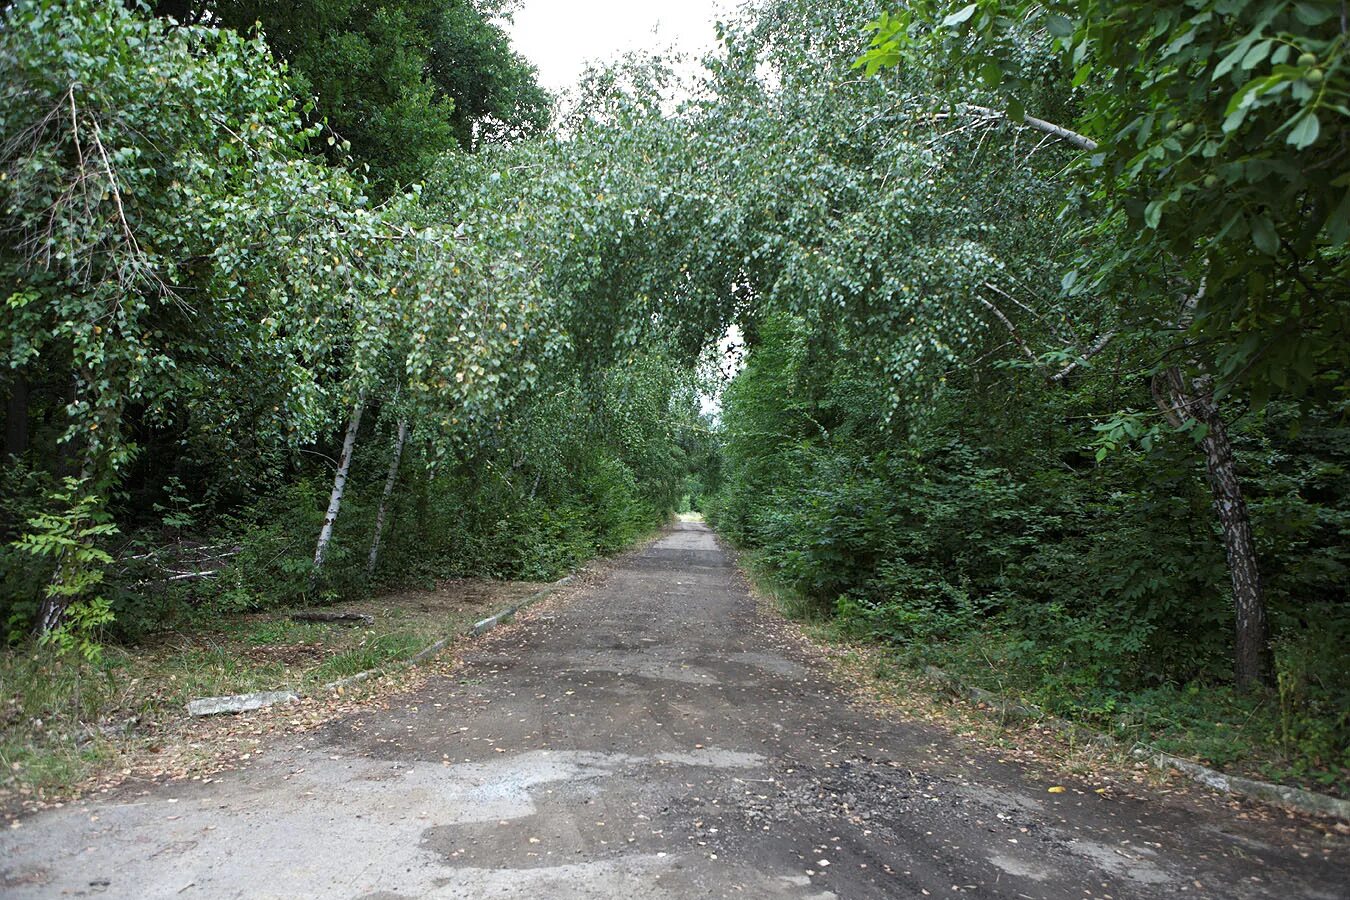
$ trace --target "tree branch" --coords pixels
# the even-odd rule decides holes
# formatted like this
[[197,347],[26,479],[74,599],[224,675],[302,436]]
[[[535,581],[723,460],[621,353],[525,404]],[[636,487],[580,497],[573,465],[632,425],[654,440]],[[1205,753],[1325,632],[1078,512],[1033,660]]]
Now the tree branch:
[[[1013,340],[1032,364],[1038,368],[1042,368],[1039,359],[1032,351],[1020,334],[1015,324],[994,304],[982,295],[977,295],[977,299],[998,318],[1001,323],[1007,328]],[[987,282],[985,287],[991,290],[997,290]]]
[[[1019,124],[1061,139],[1079,148],[1090,152],[1098,149],[1098,142],[1088,137],[1053,123],[1026,114]],[[972,105],[966,105],[966,109],[976,112],[988,118],[1007,119],[1011,121],[1006,114],[992,108]]]
[[1052,376],[1050,380],[1057,383],[1061,382],[1081,365],[1085,364],[1093,357],[1102,352],[1116,334],[1116,330],[1109,330],[1101,335],[1091,346],[1076,359],[1072,361],[1057,373]]

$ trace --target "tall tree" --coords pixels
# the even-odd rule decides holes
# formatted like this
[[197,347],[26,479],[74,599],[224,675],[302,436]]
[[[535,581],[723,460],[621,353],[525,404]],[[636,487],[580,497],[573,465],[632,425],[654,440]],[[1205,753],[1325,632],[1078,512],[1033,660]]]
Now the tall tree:
[[[1204,452],[1218,520],[1230,563],[1236,620],[1236,676],[1241,685],[1272,681],[1270,639],[1254,541],[1220,402],[1235,391],[1257,408],[1272,394],[1324,392],[1349,362],[1345,286],[1350,278],[1349,74],[1344,63],[1347,39],[1344,4],[1279,0],[1197,0],[1181,5],[1148,0],[921,2],[873,21],[873,46],[860,62],[872,71],[908,63],[943,67],[962,84],[940,102],[954,118],[1002,117],[1084,151],[1069,171],[1097,215],[1096,240],[1063,284],[1115,299],[1135,333],[1151,335],[1160,346],[1155,395],[1167,421],[1192,433]],[[1069,127],[1033,105],[1037,85],[1059,83]],[[1051,64],[1027,64],[1038,50]]]
[[183,22],[207,23],[247,33],[259,26],[275,56],[287,63],[292,84],[301,96],[318,98],[311,115],[328,123],[328,133],[315,147],[337,160],[347,155],[370,166],[370,174],[384,193],[422,179],[437,156],[455,146],[470,151],[487,142],[500,142],[536,134],[548,126],[552,99],[538,84],[534,67],[513,50],[500,22],[510,6],[480,0],[158,0],[155,11]]

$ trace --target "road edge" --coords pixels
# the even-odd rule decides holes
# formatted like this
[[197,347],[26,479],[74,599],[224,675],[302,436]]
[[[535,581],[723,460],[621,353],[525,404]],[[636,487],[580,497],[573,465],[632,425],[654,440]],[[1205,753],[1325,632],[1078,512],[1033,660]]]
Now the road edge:
[[376,677],[394,668],[411,668],[433,658],[452,643],[458,637],[476,637],[511,621],[521,611],[537,603],[562,587],[573,582],[586,568],[583,567],[553,582],[493,615],[474,623],[462,632],[449,635],[432,643],[405,661],[397,664],[363,671],[322,685],[316,693],[340,692],[347,686]]
[[[1194,761],[1167,753],[1144,742],[1137,742],[1128,750],[1132,756],[1145,760],[1159,769],[1177,771],[1197,783],[1218,792],[1307,814],[1350,822],[1350,801],[1298,787],[1276,784],[1221,772]],[[951,695],[989,706],[1004,716],[1046,723],[1059,730],[1085,734],[1092,742],[1119,748],[1122,743],[1110,735],[1069,720],[1047,714],[1039,708],[1011,702],[989,691],[966,684],[955,676],[933,666],[926,666],[923,673]]]

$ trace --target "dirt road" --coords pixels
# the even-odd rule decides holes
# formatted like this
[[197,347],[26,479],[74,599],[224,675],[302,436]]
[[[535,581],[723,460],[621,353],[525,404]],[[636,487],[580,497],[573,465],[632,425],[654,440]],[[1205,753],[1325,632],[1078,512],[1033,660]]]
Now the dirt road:
[[1331,852],[1312,828],[1237,819],[1218,800],[1141,802],[1097,796],[1088,785],[1007,764],[934,726],[883,721],[855,708],[755,605],[706,527],[684,523],[612,568],[603,580],[475,646],[456,678],[435,680],[394,709],[361,714],[304,737],[280,739],[248,767],[211,784],[165,783],[146,795],[77,804],[36,817],[0,837],[0,895],[16,898],[92,895],[133,898],[638,898],[909,898],[957,896],[1028,898],[1350,897],[1350,875],[1342,842]]

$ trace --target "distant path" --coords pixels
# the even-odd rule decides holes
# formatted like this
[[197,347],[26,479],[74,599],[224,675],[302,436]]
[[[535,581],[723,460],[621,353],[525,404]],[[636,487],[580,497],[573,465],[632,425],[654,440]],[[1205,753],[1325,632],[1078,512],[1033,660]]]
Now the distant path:
[[1343,841],[1333,864],[1311,829],[1237,820],[1218,801],[1186,804],[1107,799],[1070,779],[1067,793],[1046,793],[1055,780],[997,759],[931,725],[885,722],[850,706],[815,663],[782,638],[782,626],[760,614],[706,526],[683,522],[652,546],[623,558],[601,582],[478,644],[457,677],[436,679],[393,711],[369,711],[303,737],[280,738],[258,760],[212,784],[170,783],[134,799],[81,803],[35,817],[0,837],[0,896],[19,898],[88,895],[136,898],[527,898],[531,900],[739,898],[1104,897],[1346,897],[1350,886]]

